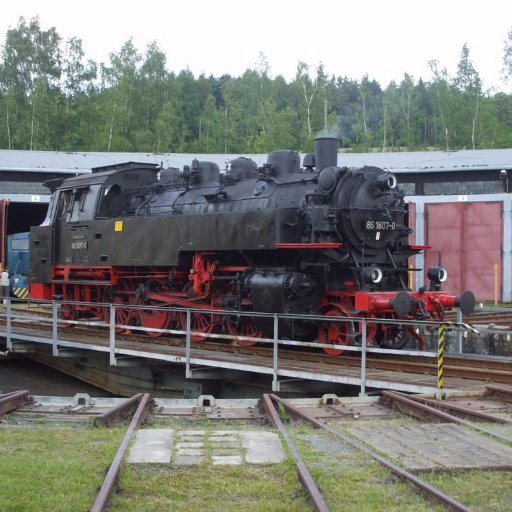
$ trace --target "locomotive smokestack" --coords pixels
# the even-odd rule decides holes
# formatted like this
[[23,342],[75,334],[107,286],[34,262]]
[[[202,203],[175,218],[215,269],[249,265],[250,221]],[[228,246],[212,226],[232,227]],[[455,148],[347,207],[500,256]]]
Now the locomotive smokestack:
[[333,166],[337,166],[338,138],[334,137],[319,137],[315,139],[315,166],[317,171],[321,171],[324,167]]

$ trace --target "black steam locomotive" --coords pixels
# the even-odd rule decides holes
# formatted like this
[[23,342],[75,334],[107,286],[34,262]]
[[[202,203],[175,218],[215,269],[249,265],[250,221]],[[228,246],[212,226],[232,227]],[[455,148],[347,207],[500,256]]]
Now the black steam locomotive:
[[[347,316],[376,318],[368,327],[367,339],[383,346],[400,347],[404,342],[404,329],[377,321],[390,318],[441,319],[446,308],[461,307],[466,315],[475,307],[471,291],[456,298],[440,290],[447,273],[442,267],[429,268],[430,287],[416,292],[408,291],[408,259],[427,247],[410,245],[406,203],[394,175],[374,166],[355,169],[337,167],[337,138],[322,138],[315,140],[315,153],[306,155],[301,169],[299,153],[292,151],[273,151],[260,169],[251,159],[239,158],[232,161],[224,174],[214,163],[195,160],[183,169],[160,169],[158,165],[133,163],[93,169],[92,174],[47,183],[53,193],[45,223],[31,230],[31,294],[33,298],[117,304],[116,324],[140,324],[151,335],[159,335],[158,329],[186,327],[186,316],[172,307],[206,309],[192,314],[193,339],[198,340],[214,330],[235,336],[258,337],[272,333],[268,318],[246,315],[216,315],[205,310],[215,310],[324,315],[323,321],[285,320],[280,325],[280,334],[295,338],[318,339],[329,354],[341,353],[328,345],[349,343],[356,339],[360,322],[335,322],[331,318]],[[109,308],[95,305],[67,304],[61,310],[67,320],[91,315],[108,321]],[[138,304],[164,307],[137,310],[128,306]]]

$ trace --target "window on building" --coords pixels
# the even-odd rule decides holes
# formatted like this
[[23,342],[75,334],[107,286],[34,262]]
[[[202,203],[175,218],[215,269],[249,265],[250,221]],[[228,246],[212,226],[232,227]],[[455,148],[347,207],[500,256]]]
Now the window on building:
[[450,181],[446,182],[424,183],[424,195],[441,195],[478,194],[503,193],[503,184],[499,181]]
[[415,183],[400,183],[399,185],[400,187],[404,192],[407,196],[416,195],[416,187]]

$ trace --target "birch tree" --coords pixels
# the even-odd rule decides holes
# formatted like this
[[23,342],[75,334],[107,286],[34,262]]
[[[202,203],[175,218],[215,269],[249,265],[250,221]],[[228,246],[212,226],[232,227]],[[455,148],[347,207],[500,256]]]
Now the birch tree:
[[27,147],[34,150],[36,121],[46,122],[45,117],[41,115],[38,120],[38,100],[42,100],[45,94],[58,90],[61,73],[61,58],[60,43],[61,39],[54,28],[42,31],[38,16],[27,21],[21,16],[16,27],[7,31],[6,40],[1,52],[2,62],[2,86],[6,95],[12,99],[6,103],[7,110],[5,119],[9,141],[9,147]]
[[503,70],[506,78],[512,79],[512,26],[507,35],[507,39],[505,40],[503,63],[504,61],[504,68]]
[[467,122],[471,127],[471,146],[474,150],[476,146],[476,128],[482,95],[482,85],[481,80],[469,57],[469,50],[467,44],[464,44],[458,65],[458,69],[454,84],[462,96],[460,96],[462,107],[458,114],[461,131],[463,133]]

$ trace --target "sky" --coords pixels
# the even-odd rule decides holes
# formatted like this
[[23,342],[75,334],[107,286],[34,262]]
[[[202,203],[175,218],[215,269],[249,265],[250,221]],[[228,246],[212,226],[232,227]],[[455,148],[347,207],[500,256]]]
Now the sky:
[[175,72],[188,68],[196,77],[203,73],[217,77],[226,74],[239,77],[247,68],[256,69],[260,54],[264,54],[270,66],[270,76],[282,75],[288,82],[294,78],[299,60],[307,63],[312,73],[321,62],[327,74],[359,80],[366,74],[385,87],[393,80],[400,82],[405,73],[428,81],[433,77],[427,62],[437,59],[440,68],[446,68],[450,76],[455,76],[463,45],[468,44],[470,60],[483,81],[485,90],[512,92],[512,81],[505,83],[502,79],[503,58],[505,42],[512,27],[512,2],[505,0],[349,0],[315,0],[311,3],[300,0],[260,0],[249,2],[242,0],[144,0],[140,1],[96,0],[77,1],[49,0],[20,0],[3,2],[0,14],[0,45],[4,45],[7,29],[16,27],[20,16],[28,20],[38,15],[43,31],[53,27],[64,40],[74,36],[82,40],[86,59],[107,63],[111,52],[117,53],[128,39],[132,38],[136,48],[143,54],[148,44],[155,41],[166,55],[168,69]]

